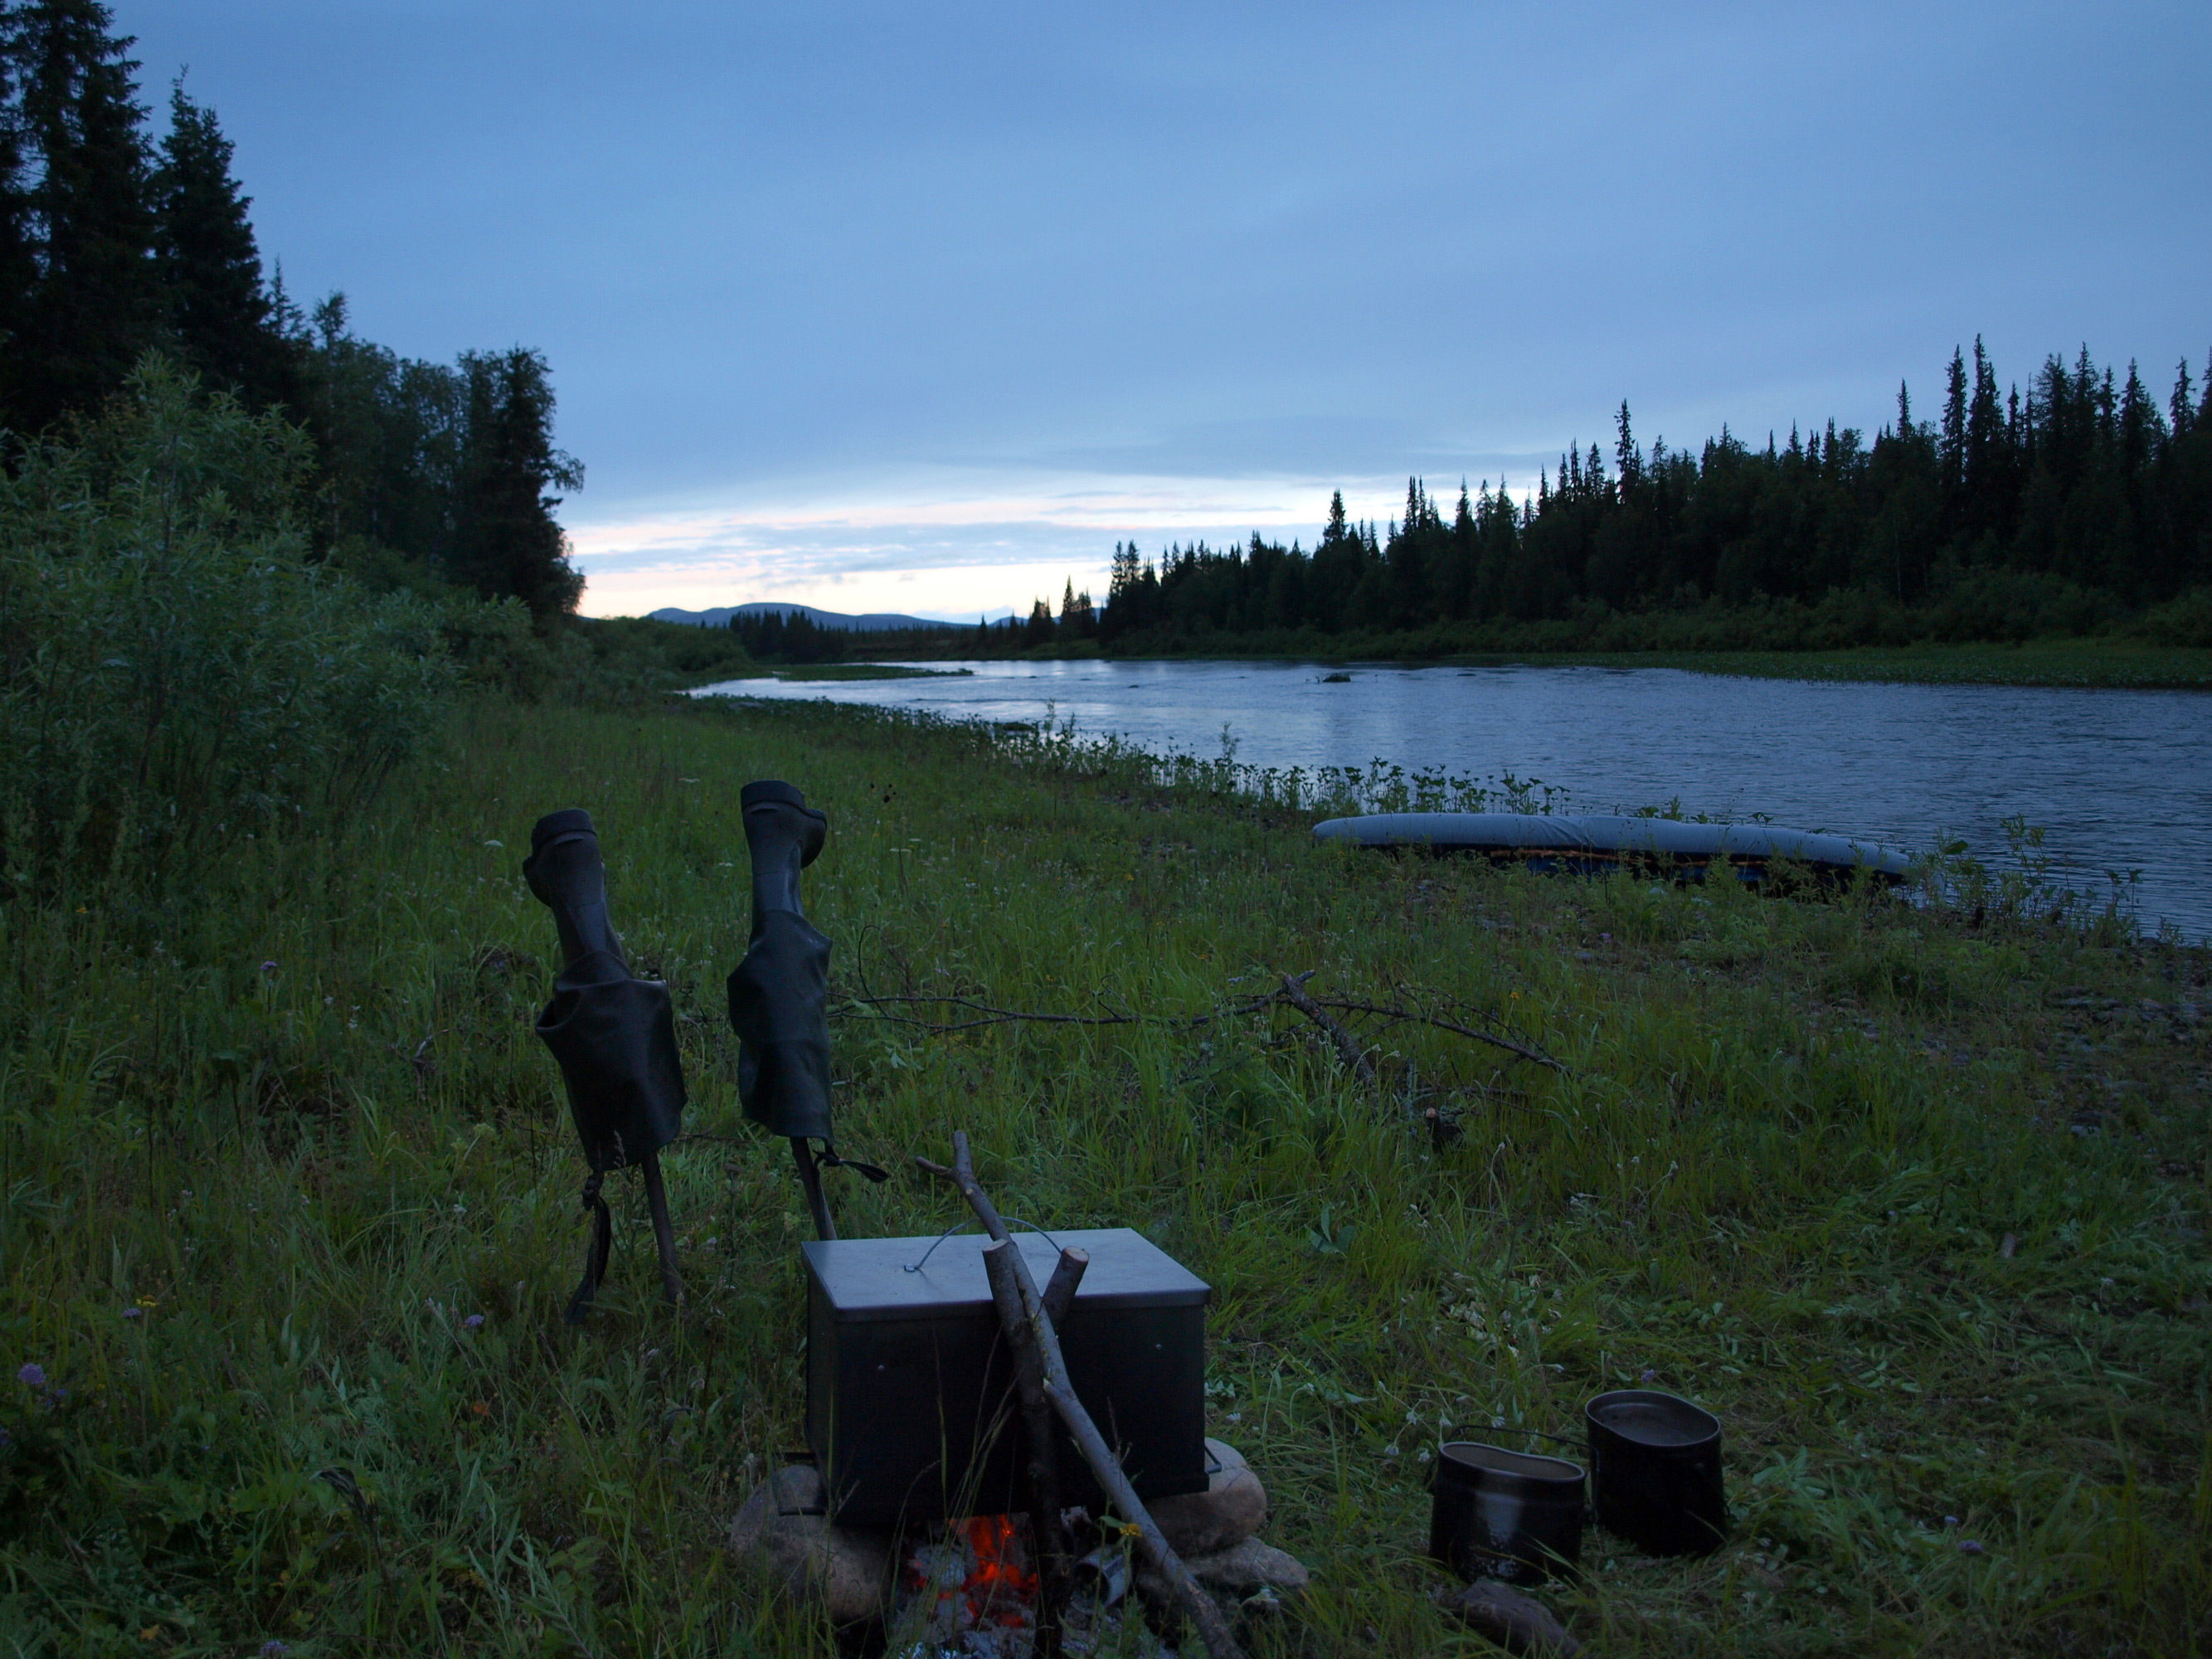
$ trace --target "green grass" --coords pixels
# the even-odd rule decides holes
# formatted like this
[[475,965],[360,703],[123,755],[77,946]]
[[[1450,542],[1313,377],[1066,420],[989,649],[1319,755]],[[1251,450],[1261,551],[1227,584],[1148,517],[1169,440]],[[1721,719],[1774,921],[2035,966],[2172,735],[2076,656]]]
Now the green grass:
[[[708,707],[622,716],[484,704],[344,842],[246,843],[173,902],[20,894],[1,915],[0,1653],[307,1654],[832,1652],[830,1636],[725,1560],[720,1540],[750,1483],[800,1434],[802,1203],[785,1154],[742,1124],[720,985],[747,933],[738,785],[781,775],[830,811],[830,843],[806,881],[841,992],[963,990],[1018,1008],[1196,1012],[1310,968],[1316,994],[1377,1000],[1419,986],[1559,1056],[1556,1075],[1436,1032],[1380,1033],[1382,1100],[1283,1012],[1206,1026],[1002,1026],[947,1037],[854,1016],[834,1024],[841,1151],[892,1165],[968,1129],[1000,1205],[1045,1225],[1136,1225],[1212,1282],[1209,1409],[1270,1487],[1273,1538],[1314,1567],[1314,1592],[1270,1643],[1307,1655],[1488,1652],[1429,1607],[1423,1451],[1496,1423],[1571,1433],[1588,1395],[1650,1375],[1723,1417],[1735,1533],[1712,1559],[1652,1562],[1594,1532],[1584,1586],[1549,1598],[1599,1654],[2199,1654],[2212,1616],[2207,1098],[2205,951],[1914,908],[1543,879],[1315,846],[1304,816],[1097,766],[1067,748],[830,706]],[[580,1165],[551,1063],[530,1034],[554,939],[516,872],[534,817],[571,804],[594,812],[632,960],[675,987],[696,1134],[666,1156],[690,1304],[663,1310],[636,1182],[614,1178],[618,1243],[600,1308],[580,1333],[559,1318],[580,1260]],[[881,1188],[831,1176],[848,1233],[934,1233],[960,1217],[944,1191],[903,1175]],[[1457,1115],[1449,1146],[1408,1126],[1407,1099]]]

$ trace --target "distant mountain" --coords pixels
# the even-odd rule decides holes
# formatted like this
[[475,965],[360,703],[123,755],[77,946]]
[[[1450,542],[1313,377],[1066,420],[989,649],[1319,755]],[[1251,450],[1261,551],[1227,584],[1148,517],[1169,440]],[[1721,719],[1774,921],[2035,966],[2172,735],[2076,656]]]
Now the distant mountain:
[[817,628],[857,632],[876,632],[898,629],[932,629],[971,625],[967,623],[893,613],[846,614],[798,604],[757,602],[730,607],[716,607],[697,611],[667,606],[650,613],[653,619],[696,626],[726,627],[733,616],[752,617],[775,613],[788,617],[803,614]]

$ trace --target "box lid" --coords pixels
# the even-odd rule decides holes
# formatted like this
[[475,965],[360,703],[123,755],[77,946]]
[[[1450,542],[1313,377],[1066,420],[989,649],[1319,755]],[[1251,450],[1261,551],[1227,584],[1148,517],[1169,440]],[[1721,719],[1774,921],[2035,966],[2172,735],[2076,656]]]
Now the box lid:
[[[978,1232],[950,1236],[804,1242],[800,1247],[810,1274],[839,1320],[851,1322],[933,1317],[990,1308],[991,1295],[981,1255],[988,1237]],[[1077,1305],[1085,1308],[1201,1305],[1210,1297],[1210,1287],[1133,1229],[1057,1230],[1050,1238],[1034,1233],[1013,1234],[1040,1291],[1048,1282],[1062,1246],[1086,1250],[1091,1260],[1078,1292]]]

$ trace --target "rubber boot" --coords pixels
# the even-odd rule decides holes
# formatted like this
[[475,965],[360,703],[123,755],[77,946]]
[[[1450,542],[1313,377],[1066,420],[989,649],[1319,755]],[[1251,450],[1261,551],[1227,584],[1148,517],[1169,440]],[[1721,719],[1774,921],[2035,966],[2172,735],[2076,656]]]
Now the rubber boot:
[[744,1113],[775,1135],[827,1140],[832,1137],[830,1060],[826,1006],[830,940],[808,922],[801,907],[799,872],[818,856],[827,839],[826,815],[806,806],[799,789],[772,779],[749,783],[741,793],[744,826],[751,860],[752,915],[748,952],[727,981],[730,1022],[740,1041],[739,1090]]
[[552,910],[564,963],[535,1030],[562,1069],[574,1121],[590,1172],[583,1200],[594,1216],[594,1235],[582,1282],[568,1309],[569,1322],[580,1322],[603,1273],[611,1242],[611,1220],[599,1189],[606,1171],[635,1164],[643,1171],[666,1291],[672,1303],[680,1297],[670,1222],[656,1153],[679,1136],[686,1095],[666,985],[632,976],[608,913],[604,866],[589,814],[574,809],[546,815],[533,830],[532,854],[522,871],[533,893]]

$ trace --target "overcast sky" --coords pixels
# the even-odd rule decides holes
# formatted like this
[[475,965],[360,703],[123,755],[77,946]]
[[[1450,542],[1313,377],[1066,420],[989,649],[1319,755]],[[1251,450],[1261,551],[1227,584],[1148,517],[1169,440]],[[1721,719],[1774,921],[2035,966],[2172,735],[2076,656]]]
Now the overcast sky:
[[467,0],[118,0],[156,107],[179,68],[234,138],[264,248],[301,301],[344,289],[357,330],[410,356],[525,343],[549,355],[560,398],[560,441],[587,465],[587,488],[562,509],[599,615],[783,598],[842,609],[975,614],[1103,579],[1115,541],[1314,535],[1338,486],[1357,515],[1389,516],[1414,471],[1445,496],[1465,477],[1528,483],[1572,440],[1611,446],[1612,412],[1625,397],[1643,441],[1885,419],[1902,377],[1932,415],[1952,347],[1983,334],[2004,379],[2023,380],[2051,349],[2141,361],[2161,402],[2185,353],[2200,374],[2212,340],[2212,6],[1993,3],[1881,6],[1060,6],[467,3]]

